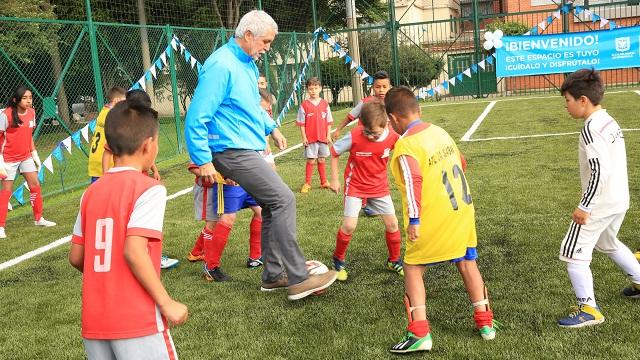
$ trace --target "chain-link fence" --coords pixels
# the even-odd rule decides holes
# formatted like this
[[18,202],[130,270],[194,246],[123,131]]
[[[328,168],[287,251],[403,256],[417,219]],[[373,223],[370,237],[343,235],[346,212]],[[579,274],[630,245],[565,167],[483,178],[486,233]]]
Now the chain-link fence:
[[[440,0],[356,0],[334,1],[306,0],[297,1],[273,0],[183,0],[170,2],[158,0],[55,0],[47,2],[35,0],[4,0],[0,6],[0,98],[3,102],[19,84],[32,88],[38,121],[34,137],[42,158],[53,152],[53,173],[45,171],[44,192],[49,194],[88,184],[87,159],[90,144],[83,139],[86,125],[94,119],[105,101],[105,94],[111,86],[131,87],[142,82],[161,116],[161,160],[170,158],[184,151],[183,119],[197,83],[198,69],[192,57],[202,64],[213,51],[227,42],[240,17],[251,9],[264,9],[278,21],[280,32],[267,56],[257,64],[268,80],[270,90],[277,98],[276,111],[295,107],[305,95],[303,86],[298,81],[304,68],[304,78],[319,76],[324,84],[324,95],[334,107],[349,106],[371,91],[367,75],[386,69],[394,84],[406,85],[416,89],[435,88],[428,100],[449,100],[470,97],[555,92],[564,75],[534,76],[498,79],[493,64],[488,61],[467,76],[460,75],[489,55],[480,45],[485,30],[503,29],[508,34],[524,34],[563,6],[573,9],[579,5],[616,21],[622,26],[636,25],[640,16],[640,7],[627,1],[577,1],[568,6],[566,1]],[[598,29],[599,24],[568,10],[543,28],[540,33],[571,32]],[[639,69],[603,71],[608,86],[635,86],[640,80]],[[174,34],[185,47],[171,50]],[[60,142],[71,136],[74,141],[60,152]],[[312,32],[318,27],[325,27],[327,35]],[[293,120],[294,110],[283,121]]]

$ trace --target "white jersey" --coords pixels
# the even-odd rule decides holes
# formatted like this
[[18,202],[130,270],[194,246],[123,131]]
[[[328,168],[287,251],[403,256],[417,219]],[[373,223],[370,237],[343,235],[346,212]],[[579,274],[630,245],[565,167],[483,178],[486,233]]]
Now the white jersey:
[[624,137],[621,129],[617,122],[603,109],[595,112],[586,120],[585,125],[581,132],[579,143],[579,160],[582,190],[583,195],[578,208],[591,213],[591,217],[600,218],[625,212],[629,207],[629,194],[626,155]]

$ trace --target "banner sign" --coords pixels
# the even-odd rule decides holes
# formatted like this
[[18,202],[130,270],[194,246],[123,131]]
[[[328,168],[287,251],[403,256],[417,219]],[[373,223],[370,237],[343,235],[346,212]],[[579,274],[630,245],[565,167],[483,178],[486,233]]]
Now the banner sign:
[[502,38],[503,46],[496,49],[497,66],[496,66],[497,77],[509,77],[573,72],[585,68],[594,68],[599,70],[640,67],[640,26],[635,26],[606,30],[534,36],[507,36]]

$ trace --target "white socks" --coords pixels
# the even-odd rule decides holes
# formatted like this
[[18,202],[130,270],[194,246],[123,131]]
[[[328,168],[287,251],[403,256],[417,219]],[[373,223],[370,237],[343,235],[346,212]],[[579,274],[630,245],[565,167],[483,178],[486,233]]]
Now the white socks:
[[576,296],[579,303],[588,305],[595,308],[596,304],[593,286],[593,279],[591,270],[589,265],[585,264],[567,263],[568,274],[570,279]]
[[636,284],[640,284],[640,264],[631,251],[626,245],[620,244],[619,248],[615,252],[606,254],[625,272],[632,282]]

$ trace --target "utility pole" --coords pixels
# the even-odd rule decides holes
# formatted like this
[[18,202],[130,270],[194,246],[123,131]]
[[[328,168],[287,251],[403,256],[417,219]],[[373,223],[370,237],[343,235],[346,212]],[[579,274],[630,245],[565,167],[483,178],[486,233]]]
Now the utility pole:
[[[346,13],[347,27],[352,30],[348,32],[348,44],[350,56],[357,64],[361,64],[359,47],[358,32],[354,29],[357,29],[356,9],[355,0],[346,0]],[[363,90],[361,76],[357,72],[353,74],[351,81],[352,87],[353,104],[354,105],[363,98]]]
[[[147,28],[146,27],[147,23],[145,9],[145,5],[144,0],[137,0],[138,14],[139,23],[140,27],[140,32],[141,46],[143,66],[144,67],[143,72],[145,72],[151,67],[150,52],[149,45]],[[154,91],[153,88],[153,80],[145,80],[147,93],[153,98]]]

